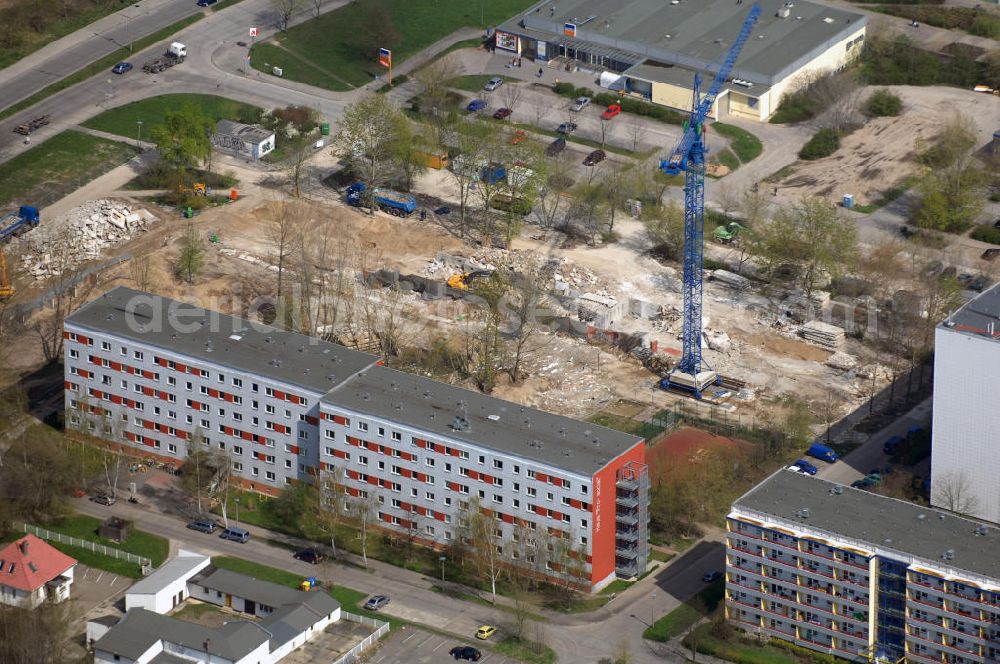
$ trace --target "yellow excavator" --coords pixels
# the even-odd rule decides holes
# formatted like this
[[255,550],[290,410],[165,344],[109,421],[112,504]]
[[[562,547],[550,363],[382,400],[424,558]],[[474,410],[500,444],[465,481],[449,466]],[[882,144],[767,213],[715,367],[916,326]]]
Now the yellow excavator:
[[13,296],[16,290],[9,284],[7,276],[6,261],[5,253],[1,247],[0,250],[0,300],[9,298]]
[[475,280],[480,278],[487,277],[492,273],[489,271],[484,271],[480,270],[454,274],[447,281],[447,286],[454,289],[463,290],[468,289]]

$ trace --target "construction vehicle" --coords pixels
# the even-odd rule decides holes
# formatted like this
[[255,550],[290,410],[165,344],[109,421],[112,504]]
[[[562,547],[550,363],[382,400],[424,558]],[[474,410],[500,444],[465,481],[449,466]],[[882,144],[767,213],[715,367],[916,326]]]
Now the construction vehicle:
[[701,76],[696,73],[694,77],[692,107],[680,141],[667,158],[660,161],[659,169],[667,175],[684,174],[685,209],[684,216],[683,303],[682,356],[676,368],[658,383],[662,390],[678,388],[690,393],[698,400],[709,385],[722,383],[720,376],[702,361],[702,324],[704,244],[705,158],[708,149],[705,143],[704,123],[736,62],[739,55],[761,13],[761,6],[755,2],[744,22],[739,33],[729,49],[706,94],[701,96]]
[[184,61],[186,57],[186,46],[179,42],[173,42],[169,46],[165,55],[146,62],[143,66],[143,71],[147,73],[159,73],[171,67]]
[[6,243],[37,226],[40,221],[39,212],[37,208],[29,206],[21,206],[18,210],[10,212],[0,218],[0,242]]
[[376,187],[371,190],[370,195],[366,195],[368,187],[362,182],[356,182],[347,188],[347,203],[358,208],[364,204],[369,203],[378,209],[394,216],[405,217],[414,212],[417,207],[417,200],[411,195]]
[[455,274],[448,278],[447,283],[448,287],[459,290],[467,290],[475,280],[490,276],[490,271],[479,270]]
[[713,235],[716,241],[722,244],[729,244],[738,240],[740,233],[745,229],[738,222],[731,222],[730,223],[716,227]]
[[50,115],[45,115],[33,119],[26,123],[19,125],[13,129],[14,132],[26,136],[38,129],[49,124],[50,120]]
[[193,183],[190,188],[184,187],[183,186],[179,189],[179,193],[189,193],[194,195],[207,196],[207,188],[205,183]]
[[1,246],[0,249],[0,300],[4,300],[12,297],[15,293],[15,289],[9,284],[7,275],[6,262],[6,255]]

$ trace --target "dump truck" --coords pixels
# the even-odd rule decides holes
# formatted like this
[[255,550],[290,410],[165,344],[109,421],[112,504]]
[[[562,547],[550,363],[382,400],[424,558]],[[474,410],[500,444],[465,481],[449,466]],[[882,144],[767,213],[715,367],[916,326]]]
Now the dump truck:
[[0,242],[9,242],[16,237],[34,228],[39,224],[40,220],[39,212],[37,208],[29,206],[21,206],[18,210],[9,212],[0,218]]
[[169,46],[164,56],[148,61],[143,65],[143,71],[147,73],[159,73],[171,67],[184,61],[186,57],[186,47],[183,43],[177,42],[172,42]]
[[467,290],[474,281],[478,279],[490,276],[491,272],[483,270],[471,271],[452,275],[447,281],[448,287],[459,290]]
[[723,244],[729,244],[737,240],[740,234],[744,229],[738,222],[730,222],[729,224],[721,225],[715,228],[714,235],[715,240]]
[[359,207],[370,201],[378,209],[394,216],[405,217],[414,212],[417,207],[417,200],[411,195],[376,187],[371,190],[370,195],[366,195],[367,187],[364,182],[356,182],[347,189],[347,201],[351,206]]

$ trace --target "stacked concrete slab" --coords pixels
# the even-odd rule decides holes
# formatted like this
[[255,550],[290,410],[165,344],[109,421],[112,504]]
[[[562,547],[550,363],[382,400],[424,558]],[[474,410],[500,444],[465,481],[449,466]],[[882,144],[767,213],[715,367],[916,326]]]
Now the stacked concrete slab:
[[845,342],[845,334],[842,328],[817,320],[813,320],[803,325],[802,330],[802,336],[809,342],[835,352],[839,351],[843,346]]

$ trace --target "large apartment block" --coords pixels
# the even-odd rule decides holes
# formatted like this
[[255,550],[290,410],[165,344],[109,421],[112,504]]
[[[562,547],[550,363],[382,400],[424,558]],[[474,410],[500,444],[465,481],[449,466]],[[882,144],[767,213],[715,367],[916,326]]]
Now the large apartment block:
[[582,584],[596,590],[617,576],[638,576],[647,566],[648,480],[641,438],[380,366],[375,356],[147,293],[118,287],[85,305],[65,319],[64,350],[67,426],[145,454],[183,461],[196,444],[229,458],[235,474],[248,489],[273,495],[296,482],[334,476],[347,496],[349,509],[369,509],[385,528],[432,546],[445,546],[459,537],[459,514],[475,501],[496,519],[498,550],[514,564],[533,565],[541,574],[557,574],[566,563],[552,552],[557,548],[586,563]]
[[728,519],[726,574],[726,610],[728,619],[750,634],[781,639],[849,659],[976,664],[1000,662],[1000,529],[940,511],[782,470],[735,501]]

